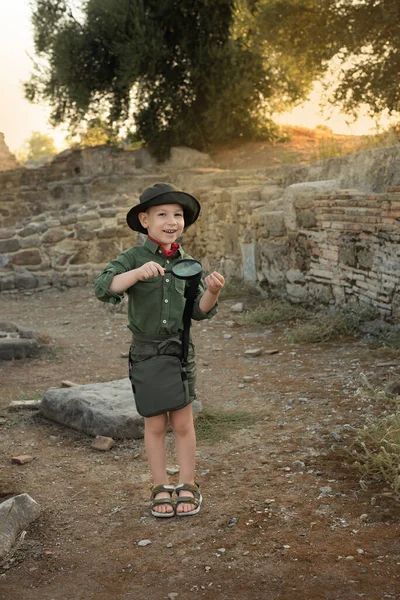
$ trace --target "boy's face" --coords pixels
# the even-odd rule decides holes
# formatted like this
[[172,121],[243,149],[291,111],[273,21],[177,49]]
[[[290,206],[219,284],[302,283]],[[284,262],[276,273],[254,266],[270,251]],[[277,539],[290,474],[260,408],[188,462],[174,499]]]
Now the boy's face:
[[170,249],[172,243],[182,234],[184,227],[184,214],[182,206],[178,204],[166,204],[163,205],[151,207],[145,212],[139,214],[139,219],[143,227],[147,229],[147,233],[159,242],[164,246]]

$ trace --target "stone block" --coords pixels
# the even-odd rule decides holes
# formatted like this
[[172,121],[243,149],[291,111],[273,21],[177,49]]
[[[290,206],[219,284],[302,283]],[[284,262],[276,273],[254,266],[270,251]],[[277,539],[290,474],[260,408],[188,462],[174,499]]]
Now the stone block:
[[114,446],[115,442],[111,437],[101,436],[97,435],[92,443],[91,447],[96,450],[101,451],[108,451]]
[[11,253],[16,251],[20,249],[20,243],[18,239],[16,238],[9,238],[11,239],[0,240],[0,253]]
[[292,269],[289,269],[286,273],[286,277],[290,284],[291,283],[301,283],[305,282],[305,275],[301,271]]
[[37,287],[37,279],[32,273],[27,272],[23,273],[15,273],[15,287],[18,289],[33,289]]
[[115,227],[107,227],[97,232],[97,236],[100,238],[115,238],[117,234],[117,228]]
[[289,296],[293,301],[298,302],[303,302],[307,300],[308,291],[307,286],[298,284],[294,284],[286,283],[286,290]]
[[10,338],[2,338],[0,341],[0,360],[8,360],[23,359],[29,357],[38,355],[39,351],[39,346],[36,340],[32,339]]
[[27,494],[22,494],[8,499],[0,504],[0,521],[1,525],[0,546],[0,560],[3,560],[11,550],[20,532],[26,529],[40,514],[40,506]]
[[39,234],[43,233],[48,230],[48,225],[45,223],[30,223],[30,224],[18,231],[19,236],[22,237],[27,237],[35,234]]
[[58,228],[52,228],[45,232],[42,237],[42,243],[49,244],[54,244],[59,242],[66,238],[67,234],[67,233],[64,229]]
[[12,238],[15,236],[16,232],[16,230],[11,228],[0,228],[0,240]]
[[39,235],[35,234],[30,236],[23,238],[20,239],[20,245],[22,249],[34,247],[39,247],[41,243],[41,239]]
[[15,289],[15,277],[12,273],[12,275],[0,276],[0,290],[1,292]]
[[116,439],[143,438],[143,419],[136,411],[132,389],[129,379],[125,379],[94,384],[75,386],[70,388],[50,389],[44,394],[39,410],[44,417],[71,428],[93,436],[99,435]]
[[33,266],[34,265],[41,265],[42,261],[41,255],[38,249],[29,249],[27,250],[23,250],[11,256],[11,261],[13,264],[22,266],[27,265]]

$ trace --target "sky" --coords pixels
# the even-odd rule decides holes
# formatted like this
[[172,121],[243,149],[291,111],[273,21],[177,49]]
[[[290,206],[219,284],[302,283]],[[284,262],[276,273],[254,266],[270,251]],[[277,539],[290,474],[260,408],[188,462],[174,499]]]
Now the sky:
[[[28,80],[32,69],[33,43],[33,36],[30,18],[31,13],[30,0],[10,0],[7,5],[7,20],[3,24],[0,39],[0,132],[4,133],[6,142],[12,152],[19,150],[33,131],[39,131],[52,136],[58,149],[62,150],[65,146],[64,139],[67,132],[61,128],[53,129],[47,123],[50,111],[49,106],[31,105],[24,97],[22,83]],[[356,122],[351,124],[347,123],[348,118],[337,110],[330,114],[320,112],[319,107],[321,95],[320,87],[316,85],[307,102],[290,112],[277,116],[276,121],[282,124],[297,125],[312,129],[318,125],[328,125],[335,133],[351,135],[358,135],[374,133],[377,124],[364,114],[359,117]]]

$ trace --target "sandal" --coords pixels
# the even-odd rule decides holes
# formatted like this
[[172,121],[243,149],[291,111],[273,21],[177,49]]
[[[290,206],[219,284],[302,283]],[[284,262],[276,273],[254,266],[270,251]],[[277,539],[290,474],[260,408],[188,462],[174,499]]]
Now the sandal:
[[[156,517],[167,518],[175,516],[175,508],[172,502],[172,494],[175,489],[174,485],[167,484],[165,485],[159,485],[151,489],[151,494],[150,498],[151,506],[151,514]],[[154,510],[155,507],[162,504],[172,506],[173,510],[168,512],[161,512]],[[171,498],[155,498],[155,496],[162,492],[168,492]]]
[[[200,510],[201,505],[202,501],[202,496],[200,492],[198,484],[196,482],[193,484],[180,484],[175,486],[175,490],[178,495],[180,491],[188,491],[192,492],[194,497],[188,496],[179,496],[176,502],[175,512],[176,516],[189,516],[197,514]],[[176,510],[179,504],[183,503],[193,504],[195,508],[192,510],[185,512],[180,512]]]

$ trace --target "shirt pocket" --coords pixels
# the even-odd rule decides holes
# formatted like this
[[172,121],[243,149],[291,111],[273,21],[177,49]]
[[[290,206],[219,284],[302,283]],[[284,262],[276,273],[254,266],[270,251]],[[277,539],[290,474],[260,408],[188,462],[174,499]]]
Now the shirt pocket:
[[135,291],[140,295],[146,296],[161,290],[162,286],[162,276],[157,276],[157,277],[137,282],[134,287],[136,288]]
[[184,295],[186,283],[186,281],[184,280],[179,279],[175,277],[174,280],[175,280],[174,285],[175,285],[175,289],[179,294]]

